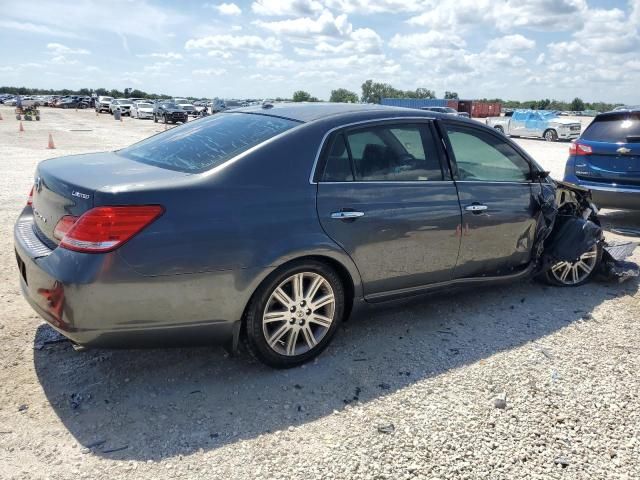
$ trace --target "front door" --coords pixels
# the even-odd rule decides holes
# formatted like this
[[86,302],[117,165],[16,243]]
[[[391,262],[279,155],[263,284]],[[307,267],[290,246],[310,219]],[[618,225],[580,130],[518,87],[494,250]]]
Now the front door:
[[316,173],[318,183],[317,208],[319,219],[325,232],[351,256],[360,272],[366,297],[372,301],[391,292],[414,289],[427,284],[450,280],[458,257],[460,241],[457,232],[461,214],[455,185],[444,165],[442,150],[434,139],[434,130],[431,121],[411,122],[405,123],[378,123],[335,132],[329,139]]
[[462,239],[459,258],[455,271],[456,279],[482,275],[497,276],[513,273],[526,267],[530,263],[536,228],[535,206],[532,200],[532,186],[529,179],[531,167],[528,161],[500,135],[477,127],[444,122],[444,127],[448,137],[448,146],[457,170],[456,179],[462,210]]

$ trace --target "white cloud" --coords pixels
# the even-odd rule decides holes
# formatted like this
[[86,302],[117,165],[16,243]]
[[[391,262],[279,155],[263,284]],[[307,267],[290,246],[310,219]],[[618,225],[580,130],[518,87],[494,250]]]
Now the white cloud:
[[140,58],[157,58],[175,60],[183,60],[183,55],[179,53],[173,52],[168,52],[164,53],[160,52],[155,52],[157,53],[143,54],[136,55]]
[[457,32],[473,27],[492,27],[497,28],[501,31],[511,31],[517,28],[525,27],[543,31],[571,31],[581,25],[583,14],[587,8],[586,0],[504,0],[497,2],[493,0],[458,0],[454,2],[441,2],[437,0],[427,0],[423,13],[408,20],[408,24],[427,27],[445,32],[453,30]]
[[192,70],[192,74],[195,76],[204,76],[208,77],[213,76],[218,76],[223,75],[228,72],[224,69],[209,68],[207,69],[198,69]]
[[91,53],[89,50],[81,48],[71,48],[59,43],[48,43],[46,47],[49,53],[53,55],[59,56],[66,55],[87,55]]
[[234,3],[224,3],[212,6],[222,15],[233,16],[241,15],[242,11],[240,7]]
[[78,64],[78,61],[69,59],[62,55],[58,55],[51,58],[48,62],[49,63],[55,65],[73,65]]
[[271,22],[258,21],[254,22],[257,26],[270,31],[276,34],[295,37],[308,38],[315,36],[338,37],[342,37],[350,34],[353,29],[345,14],[341,14],[336,17],[328,10],[324,10],[317,18],[303,17]]
[[487,48],[494,51],[507,52],[520,52],[526,50],[534,49],[536,44],[534,40],[529,39],[520,34],[511,34],[513,35],[508,35],[498,38],[493,39],[488,43]]
[[407,35],[397,34],[390,40],[389,45],[393,48],[417,52],[419,54],[421,49],[427,49],[431,48],[440,49],[457,49],[466,47],[466,41],[462,38],[454,33],[443,33],[433,30],[426,33],[409,34]]
[[423,11],[425,7],[429,7],[430,2],[423,0],[325,0],[324,4],[328,7],[341,12],[350,13],[355,13],[361,15],[367,15],[381,13],[416,12]]
[[184,46],[186,50],[204,49],[217,50],[224,50],[228,49],[237,50],[269,50],[274,51],[281,50],[282,46],[281,42],[277,38],[271,37],[265,38],[254,35],[230,35],[222,34],[220,35],[210,35],[195,39],[189,39]]
[[313,0],[258,0],[252,3],[251,8],[253,12],[258,15],[271,16],[308,16],[313,15],[322,11],[324,7],[319,1]]
[[231,52],[220,50],[211,50],[207,52],[207,56],[214,57],[224,59],[228,59],[233,57],[233,55]]
[[78,38],[77,34],[66,29],[56,28],[38,23],[32,23],[27,21],[5,20],[0,20],[0,28],[21,31],[29,33],[53,36],[53,37]]

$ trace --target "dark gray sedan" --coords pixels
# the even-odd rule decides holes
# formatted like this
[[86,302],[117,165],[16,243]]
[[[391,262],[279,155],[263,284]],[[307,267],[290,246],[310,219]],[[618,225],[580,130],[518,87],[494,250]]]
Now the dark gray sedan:
[[538,273],[557,285],[580,285],[589,279],[602,255],[599,242],[567,259],[543,262],[556,212],[585,219],[591,214],[587,193],[554,183],[526,153],[504,136],[476,122],[451,116],[391,107],[339,104],[270,104],[225,112],[161,133],[117,152],[68,156],[39,163],[32,194],[15,227],[15,248],[24,296],[47,322],[78,345],[113,347],[220,342],[235,350],[241,338],[261,361],[280,368],[299,364],[322,352],[353,307],[458,286],[510,281]]

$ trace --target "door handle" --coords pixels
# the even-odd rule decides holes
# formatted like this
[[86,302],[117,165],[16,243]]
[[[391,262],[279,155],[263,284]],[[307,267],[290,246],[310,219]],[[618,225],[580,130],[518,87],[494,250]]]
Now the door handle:
[[488,210],[488,206],[475,203],[477,204],[472,204],[465,207],[465,211],[471,211],[469,212],[477,213]]
[[335,212],[331,213],[331,218],[334,219],[344,220],[347,219],[355,219],[364,216],[365,214],[364,212],[356,211],[337,211],[339,212]]

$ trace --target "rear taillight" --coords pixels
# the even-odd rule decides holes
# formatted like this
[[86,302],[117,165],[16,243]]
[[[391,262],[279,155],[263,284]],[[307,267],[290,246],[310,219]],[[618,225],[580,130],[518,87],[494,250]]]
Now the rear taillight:
[[27,202],[27,206],[32,206],[33,202],[33,197],[34,187],[32,186],[29,194]]
[[69,231],[78,219],[80,217],[66,215],[62,217],[55,226],[53,234],[57,240],[61,241]]
[[570,155],[581,156],[592,155],[593,151],[591,146],[575,142],[570,145],[570,152],[569,150]]
[[118,248],[151,223],[163,213],[164,209],[158,205],[150,205],[146,206],[106,206],[93,208],[78,218],[67,216],[63,217],[58,223],[55,230],[63,235],[59,246],[71,250],[90,253],[107,252]]

